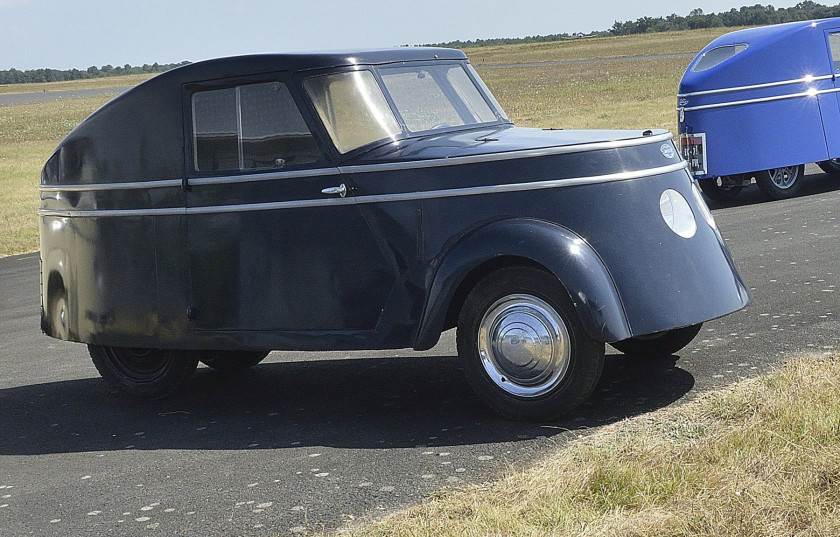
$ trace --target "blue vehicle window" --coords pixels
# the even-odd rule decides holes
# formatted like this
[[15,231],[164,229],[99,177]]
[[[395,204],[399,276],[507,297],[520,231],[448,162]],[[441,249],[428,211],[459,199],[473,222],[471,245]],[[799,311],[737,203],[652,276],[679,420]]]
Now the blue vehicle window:
[[281,168],[287,165],[310,164],[318,160],[320,152],[287,87],[278,81],[197,92],[192,97],[195,170],[200,171],[237,171]]
[[748,48],[748,44],[737,44],[735,45],[728,45],[715,48],[704,53],[692,68],[692,72],[701,72],[712,68],[740,53]]
[[834,72],[840,71],[840,32],[836,33],[832,33],[828,36],[831,53],[832,57]]

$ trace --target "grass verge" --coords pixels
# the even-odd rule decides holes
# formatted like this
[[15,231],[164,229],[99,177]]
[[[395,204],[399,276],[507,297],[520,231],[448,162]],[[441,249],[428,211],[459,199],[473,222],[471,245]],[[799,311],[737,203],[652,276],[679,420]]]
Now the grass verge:
[[775,374],[742,382],[722,390],[702,395],[695,401],[674,409],[668,408],[613,425],[565,447],[531,469],[510,473],[496,482],[438,493],[430,500],[352,534],[358,536],[585,536],[662,537],[833,536],[840,535],[840,356],[803,358],[791,361]]
[[39,244],[37,211],[38,205],[38,186],[41,168],[60,140],[81,121],[108,100],[107,98],[64,100],[55,102],[7,107],[0,107],[0,216],[4,225],[0,228],[0,256],[12,255],[36,250]]
[[30,93],[35,92],[69,90],[119,87],[132,86],[140,83],[156,75],[157,73],[152,74],[140,74],[67,81],[40,83],[16,84],[0,85],[0,94]]

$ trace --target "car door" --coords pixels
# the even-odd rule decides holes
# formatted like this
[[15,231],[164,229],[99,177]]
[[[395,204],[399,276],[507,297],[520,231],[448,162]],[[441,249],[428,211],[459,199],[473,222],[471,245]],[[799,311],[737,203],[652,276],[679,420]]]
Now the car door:
[[188,168],[187,219],[192,303],[189,314],[195,330],[240,331],[246,330],[308,332],[339,331],[370,331],[375,328],[396,276],[378,241],[353,198],[351,188],[324,155],[283,75],[251,80],[185,86],[189,130],[187,151]]

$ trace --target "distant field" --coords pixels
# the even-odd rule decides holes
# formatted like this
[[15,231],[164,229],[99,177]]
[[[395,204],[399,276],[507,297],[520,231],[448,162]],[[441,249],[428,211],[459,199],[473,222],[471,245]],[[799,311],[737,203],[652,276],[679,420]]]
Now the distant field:
[[154,74],[140,74],[136,75],[130,75],[109,77],[81,80],[33,84],[0,84],[0,94],[27,93],[49,91],[72,90],[82,89],[101,88],[132,86],[140,83],[154,76]]
[[[733,29],[717,29],[617,37],[573,40],[547,43],[468,48],[464,50],[514,122],[522,126],[576,128],[657,128],[676,129],[676,96],[678,81],[691,58],[625,59],[631,57],[697,52],[714,38]],[[38,200],[37,188],[41,166],[61,139],[83,119],[106,102],[107,98],[90,98],[0,108],[0,216],[5,224],[0,229],[0,256],[33,251],[38,248],[37,210]],[[0,93],[19,93],[135,85],[152,75],[128,76],[56,83],[0,86]],[[571,60],[599,60],[592,63],[520,65]]]

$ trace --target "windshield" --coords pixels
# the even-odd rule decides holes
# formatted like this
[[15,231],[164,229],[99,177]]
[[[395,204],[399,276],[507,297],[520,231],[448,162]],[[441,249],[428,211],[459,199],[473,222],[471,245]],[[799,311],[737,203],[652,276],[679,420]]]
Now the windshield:
[[[494,111],[495,101],[487,101],[482,92],[461,64],[423,64],[425,65],[384,67],[378,69],[384,88],[380,88],[373,73],[365,70],[345,72],[310,78],[304,81],[304,86],[338,151],[344,153],[378,140],[392,138],[405,131],[415,132],[496,122],[504,113]],[[389,105],[389,98],[395,109]]]

